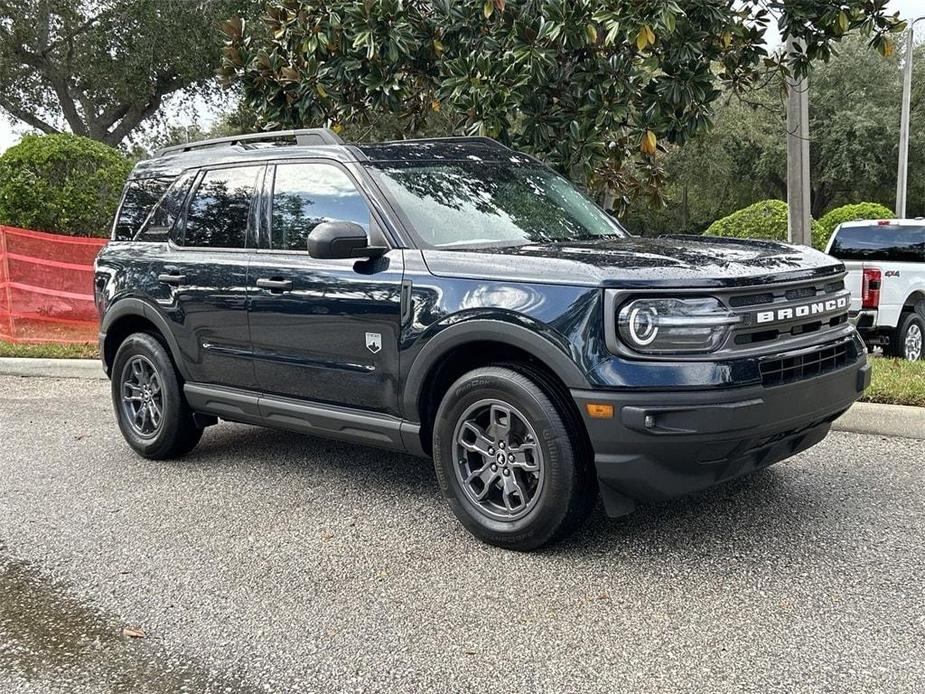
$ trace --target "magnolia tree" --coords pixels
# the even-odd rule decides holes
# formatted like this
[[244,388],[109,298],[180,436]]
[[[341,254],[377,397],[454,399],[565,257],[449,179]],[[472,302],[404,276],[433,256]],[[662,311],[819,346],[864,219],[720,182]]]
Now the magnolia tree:
[[[893,50],[891,34],[905,28],[898,16],[886,14],[886,0],[805,1],[734,0],[545,0],[462,2],[450,0],[337,0],[317,2],[268,1],[262,18],[254,24],[235,17],[223,26],[227,37],[220,74],[227,84],[240,81],[247,103],[269,127],[322,125],[361,133],[365,128],[379,137],[405,137],[424,132],[437,116],[455,133],[489,136],[539,157],[592,190],[615,192],[624,203],[630,194],[657,193],[662,176],[655,153],[664,142],[681,143],[710,127],[713,104],[724,90],[743,91],[774,74],[806,74],[813,59],[828,60],[838,39],[857,28],[885,55]],[[768,56],[764,37],[773,17],[784,34],[793,37],[795,50]]]

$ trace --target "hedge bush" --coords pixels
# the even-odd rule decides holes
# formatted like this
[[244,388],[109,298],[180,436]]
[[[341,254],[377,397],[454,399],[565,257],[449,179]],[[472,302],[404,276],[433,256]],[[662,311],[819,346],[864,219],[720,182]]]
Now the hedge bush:
[[[788,242],[788,207],[786,202],[774,199],[768,199],[753,204],[716,221],[703,233],[707,235],[747,239],[763,239],[784,242]],[[813,244],[816,248],[816,240],[821,234],[817,220],[811,220]]]
[[787,241],[788,219],[787,204],[781,200],[767,199],[753,204],[716,221],[706,230],[705,235],[750,239],[765,239],[779,241]]
[[104,236],[108,235],[125,180],[132,166],[131,162],[115,149],[90,139],[68,134],[28,135],[0,156],[0,224],[75,236]]
[[824,249],[831,235],[839,224],[850,221],[873,219],[890,219],[894,217],[893,210],[879,203],[869,202],[863,202],[854,204],[847,204],[833,209],[826,213],[819,221],[820,231],[819,244],[816,243],[816,238],[814,233],[814,246]]

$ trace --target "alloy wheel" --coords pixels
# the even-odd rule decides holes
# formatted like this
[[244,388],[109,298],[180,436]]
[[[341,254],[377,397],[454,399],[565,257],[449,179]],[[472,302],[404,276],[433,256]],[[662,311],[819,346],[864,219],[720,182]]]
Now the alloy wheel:
[[921,327],[917,323],[913,322],[907,328],[904,344],[904,355],[907,360],[914,361],[921,359],[923,347],[923,335]]
[[136,434],[144,438],[152,438],[157,434],[163,421],[164,397],[161,380],[153,363],[146,356],[136,355],[128,360],[123,368],[121,379],[121,405],[124,417]]
[[498,399],[485,399],[470,405],[458,420],[454,435],[457,478],[468,500],[478,511],[496,520],[511,521],[523,517],[534,507],[540,496],[545,474],[543,456],[534,428],[526,417],[513,406]]

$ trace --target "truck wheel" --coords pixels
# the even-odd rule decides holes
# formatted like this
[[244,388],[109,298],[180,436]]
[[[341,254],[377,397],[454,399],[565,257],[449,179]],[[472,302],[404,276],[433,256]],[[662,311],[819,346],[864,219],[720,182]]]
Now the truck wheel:
[[111,372],[111,391],[116,417],[124,438],[135,451],[146,458],[161,459],[180,457],[193,449],[202,436],[202,429],[195,424],[193,414],[185,400],[175,368],[164,346],[152,335],[145,333],[135,333],[126,338],[117,351]]
[[917,311],[902,314],[899,325],[895,333],[891,351],[894,356],[911,361],[916,361],[922,359],[925,352],[923,345],[923,338],[925,338],[925,321]]
[[508,368],[486,367],[466,373],[449,388],[438,409],[434,431],[434,462],[439,483],[455,516],[474,535],[487,543],[514,550],[533,550],[572,531],[587,515],[593,506],[596,490],[593,466],[576,453],[576,447],[567,430],[562,410],[533,380]]

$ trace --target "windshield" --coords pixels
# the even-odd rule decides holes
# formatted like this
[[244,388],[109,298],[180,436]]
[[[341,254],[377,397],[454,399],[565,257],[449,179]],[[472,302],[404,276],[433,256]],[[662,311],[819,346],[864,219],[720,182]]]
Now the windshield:
[[536,243],[585,240],[608,236],[628,236],[624,229],[562,177],[539,165],[509,162],[454,161],[382,163],[374,169],[381,182],[392,194],[425,246],[441,248],[513,246]]

